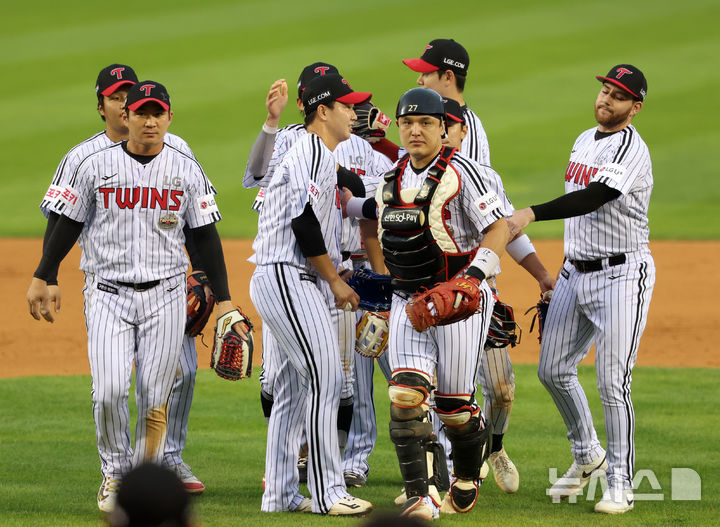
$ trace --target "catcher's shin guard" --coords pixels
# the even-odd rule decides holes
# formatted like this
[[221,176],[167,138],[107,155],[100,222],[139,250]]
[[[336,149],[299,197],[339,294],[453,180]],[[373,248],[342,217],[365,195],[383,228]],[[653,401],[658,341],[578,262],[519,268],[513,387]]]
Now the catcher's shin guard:
[[491,428],[489,422],[484,428],[480,429],[482,419],[475,417],[468,423],[473,425],[474,431],[469,431],[466,425],[462,429],[447,427],[446,432],[452,446],[453,475],[457,478],[467,480],[475,480],[479,479],[481,467],[489,455],[492,441]]
[[427,496],[429,492],[428,481],[428,463],[426,446],[432,432],[432,425],[426,421],[399,421],[391,420],[390,425],[390,437],[395,445],[406,494],[408,499],[415,496],[422,497]]
[[445,492],[449,490],[450,484],[446,460],[446,454],[443,445],[438,442],[436,436],[432,434],[429,441],[426,446],[427,450],[428,466],[430,470],[428,481],[430,487],[434,485],[439,492]]

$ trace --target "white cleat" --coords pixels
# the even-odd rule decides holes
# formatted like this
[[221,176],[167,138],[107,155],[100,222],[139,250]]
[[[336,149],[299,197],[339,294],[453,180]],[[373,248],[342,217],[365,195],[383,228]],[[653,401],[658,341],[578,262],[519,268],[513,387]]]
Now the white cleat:
[[186,463],[182,462],[169,468],[177,475],[186,491],[190,494],[202,494],[205,490],[205,486],[192,472],[189,466]]
[[438,503],[433,500],[430,496],[419,497],[421,496],[415,496],[405,501],[401,515],[409,517],[418,518],[427,521],[431,521],[439,518],[440,509]]
[[546,491],[547,495],[551,497],[554,501],[580,494],[591,478],[598,477],[606,477],[606,472],[608,465],[605,454],[602,457],[590,463],[583,465],[579,465],[574,461],[563,477],[557,480],[550,489]]
[[624,489],[608,487],[604,492],[601,500],[594,507],[595,512],[609,514],[622,514],[634,508],[634,495],[632,489]]
[[312,512],[312,502],[311,498],[303,497],[303,498],[296,508],[290,512],[299,512],[303,513],[305,512],[309,513]]
[[517,468],[507,454],[504,447],[499,451],[490,454],[488,460],[493,469],[494,479],[503,492],[510,494],[517,492],[519,485],[519,474]]
[[399,506],[403,506],[407,500],[407,496],[404,489],[403,490],[400,495],[395,498],[394,501],[395,505]]
[[103,481],[98,492],[97,499],[98,507],[102,512],[111,513],[114,509],[117,497],[118,488],[120,484],[120,479],[104,476]]
[[367,501],[348,495],[334,503],[328,511],[328,516],[363,516],[369,514],[373,508],[371,503]]

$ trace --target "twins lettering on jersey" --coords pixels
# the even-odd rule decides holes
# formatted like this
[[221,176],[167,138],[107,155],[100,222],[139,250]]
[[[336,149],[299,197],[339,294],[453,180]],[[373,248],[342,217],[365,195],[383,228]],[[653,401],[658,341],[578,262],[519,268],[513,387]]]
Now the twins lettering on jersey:
[[589,185],[590,181],[600,169],[585,164],[574,162],[570,162],[568,165],[565,176],[565,181],[570,182],[574,180],[574,183],[585,187]]
[[[116,206],[121,209],[132,209],[139,203],[141,208],[152,209],[159,208],[164,210],[177,211],[180,209],[182,202],[180,198],[185,194],[182,190],[177,190],[159,189],[152,187],[138,187],[130,188],[122,187],[118,188],[106,187],[101,187],[98,190],[102,196],[102,201],[105,209]],[[207,203],[203,206],[199,203],[200,210],[207,209]]]

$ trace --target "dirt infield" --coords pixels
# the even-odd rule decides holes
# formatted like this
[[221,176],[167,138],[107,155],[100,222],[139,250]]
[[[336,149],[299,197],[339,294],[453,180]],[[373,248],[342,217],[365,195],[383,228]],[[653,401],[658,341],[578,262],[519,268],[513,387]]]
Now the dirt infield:
[[[720,354],[716,347],[720,339],[720,314],[715,295],[720,289],[720,277],[714,265],[720,259],[720,242],[653,242],[651,246],[657,267],[657,282],[650,310],[649,323],[642,340],[638,365],[689,367],[720,367]],[[6,280],[10,301],[1,308],[4,322],[0,330],[0,378],[33,375],[89,374],[86,350],[86,336],[83,316],[82,273],[78,270],[80,251],[76,246],[61,266],[60,279],[63,294],[62,308],[54,324],[36,321],[28,315],[26,291],[41,251],[41,240],[3,239],[0,243],[0,253],[6,256],[0,268]],[[523,315],[525,309],[535,303],[539,292],[532,278],[508,257],[503,255],[503,272],[499,279],[501,299],[515,307],[516,315],[525,331],[522,343],[511,352],[515,363],[536,363],[539,347],[536,336],[529,333],[530,316]],[[249,240],[225,240],[223,244],[228,265],[232,298],[259,321],[248,296],[248,282],[254,266],[246,261],[251,253]],[[551,271],[557,271],[562,261],[562,241],[535,241],[539,255]],[[209,361],[209,350],[198,343],[200,366],[206,368]],[[592,362],[592,353],[585,362]]]

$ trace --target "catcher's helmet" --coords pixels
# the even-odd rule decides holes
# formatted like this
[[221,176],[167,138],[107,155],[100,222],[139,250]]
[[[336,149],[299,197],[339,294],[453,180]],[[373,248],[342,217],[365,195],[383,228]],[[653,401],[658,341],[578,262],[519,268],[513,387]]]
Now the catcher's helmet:
[[426,88],[418,87],[409,90],[402,95],[398,103],[396,114],[396,118],[407,115],[431,115],[443,120],[445,112],[442,98],[436,91]]

